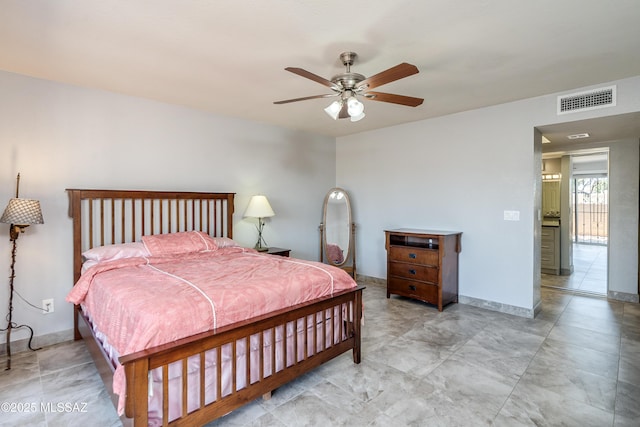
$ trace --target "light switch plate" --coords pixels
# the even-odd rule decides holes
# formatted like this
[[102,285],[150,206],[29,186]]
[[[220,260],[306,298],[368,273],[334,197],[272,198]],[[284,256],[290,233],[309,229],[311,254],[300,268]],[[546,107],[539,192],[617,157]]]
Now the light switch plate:
[[507,221],[519,221],[520,219],[520,213],[519,211],[505,210],[504,213],[504,220]]

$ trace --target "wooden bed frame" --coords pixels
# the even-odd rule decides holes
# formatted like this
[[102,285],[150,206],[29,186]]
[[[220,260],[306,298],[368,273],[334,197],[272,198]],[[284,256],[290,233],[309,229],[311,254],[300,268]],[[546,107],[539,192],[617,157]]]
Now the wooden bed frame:
[[[192,336],[174,342],[120,357],[119,361],[125,368],[127,389],[125,413],[121,418],[125,425],[148,426],[149,372],[157,367],[163,371],[163,426],[202,425],[227,413],[263,395],[345,352],[352,350],[354,363],[361,363],[362,286],[356,288],[221,328]],[[213,236],[232,238],[232,218],[234,207],[234,193],[222,193],[67,189],[70,199],[69,214],[73,219],[73,261],[74,283],[80,278],[82,263],[82,252],[96,246],[137,241],[144,235],[196,230],[204,231]],[[274,336],[276,328],[302,324],[307,328],[307,320],[330,319],[321,323],[323,332],[326,322],[331,337],[328,344],[317,345],[315,326],[312,339],[307,339],[308,333],[282,337],[286,350],[287,339],[293,340],[293,349],[304,348],[304,357],[285,358],[284,368],[279,371],[272,364],[269,376],[264,376],[265,355],[268,351],[262,345],[266,334]],[[249,362],[247,357],[246,378],[244,387],[236,387],[236,361],[232,359],[232,389],[230,394],[223,396],[221,390],[221,348],[230,346],[234,355],[240,341],[248,344],[251,336],[259,338],[259,380],[251,383]],[[199,369],[200,392],[197,411],[187,412],[187,358],[199,357],[200,366],[204,366],[205,352],[217,348],[216,400],[205,405],[205,369]],[[77,305],[74,310],[74,336],[76,340],[84,339],[116,407],[118,397],[113,393],[112,386],[114,367],[94,335],[90,322]],[[175,362],[182,363],[182,415],[168,423],[168,365]],[[275,364],[275,344],[271,348],[271,363]],[[330,329],[337,324],[339,331]]]

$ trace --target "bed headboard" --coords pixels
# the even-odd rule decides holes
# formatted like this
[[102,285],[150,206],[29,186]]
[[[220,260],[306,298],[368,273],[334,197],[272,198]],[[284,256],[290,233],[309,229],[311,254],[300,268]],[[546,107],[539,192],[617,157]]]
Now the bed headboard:
[[184,231],[202,231],[216,237],[232,237],[232,217],[234,209],[234,193],[178,192],[164,191],[106,190],[68,189],[69,197],[69,215],[73,220],[73,253],[74,283],[79,279],[82,266],[82,251],[98,246],[139,241],[142,235],[163,234]]

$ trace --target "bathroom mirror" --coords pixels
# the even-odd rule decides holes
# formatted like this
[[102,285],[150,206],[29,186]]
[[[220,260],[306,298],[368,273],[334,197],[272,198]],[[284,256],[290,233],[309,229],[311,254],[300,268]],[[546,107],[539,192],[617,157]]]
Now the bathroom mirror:
[[321,236],[320,243],[320,261],[342,268],[355,278],[355,226],[352,220],[352,216],[350,200],[347,192],[340,188],[332,188],[324,198],[322,223],[320,225],[320,232]]

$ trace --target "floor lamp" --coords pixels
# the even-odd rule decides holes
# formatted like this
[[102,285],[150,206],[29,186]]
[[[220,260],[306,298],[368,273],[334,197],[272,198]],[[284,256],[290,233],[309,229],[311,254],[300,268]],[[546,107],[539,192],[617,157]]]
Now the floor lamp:
[[20,174],[17,175],[16,196],[10,200],[0,220],[0,223],[6,223],[10,224],[10,241],[12,242],[11,263],[9,281],[10,290],[9,301],[9,310],[7,316],[7,327],[0,330],[6,332],[7,365],[6,370],[11,370],[11,355],[10,340],[12,330],[22,328],[28,328],[30,332],[30,336],[28,346],[29,350],[37,350],[32,347],[33,329],[26,324],[18,325],[12,321],[15,269],[17,245],[17,240],[20,234],[23,233],[25,228],[32,224],[42,224],[44,223],[39,201],[19,198],[19,188]]

